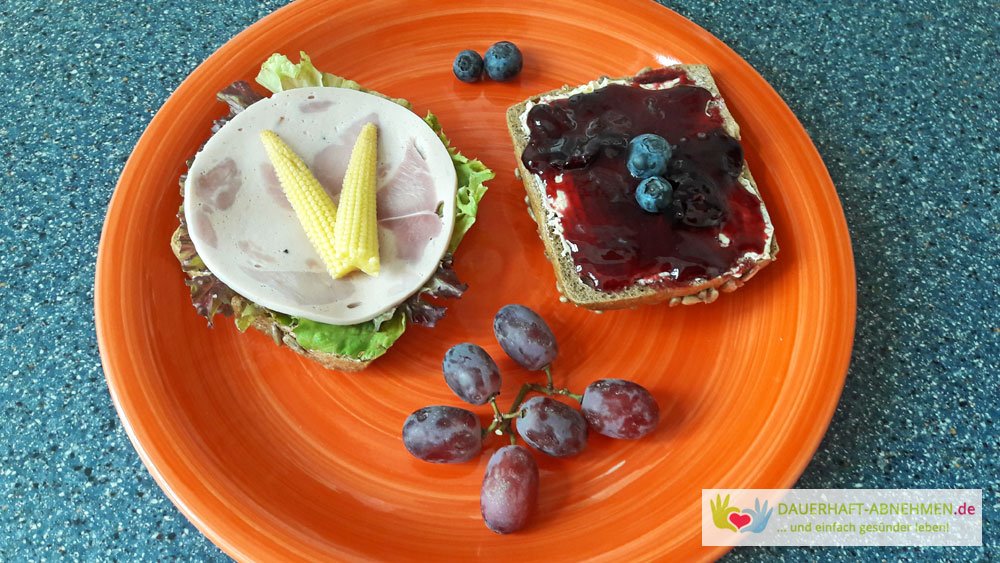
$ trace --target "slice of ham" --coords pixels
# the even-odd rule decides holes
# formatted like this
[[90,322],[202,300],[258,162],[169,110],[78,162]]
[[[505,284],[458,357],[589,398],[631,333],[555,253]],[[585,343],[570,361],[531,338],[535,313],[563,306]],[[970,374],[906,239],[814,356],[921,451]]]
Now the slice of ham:
[[405,261],[414,260],[420,257],[431,240],[438,236],[442,229],[442,219],[433,213],[420,213],[403,217],[383,220],[379,223],[380,228],[385,229],[392,233],[394,240],[394,253],[396,258]]
[[257,260],[259,263],[253,265],[256,267],[262,267],[261,264],[275,264],[277,260],[254,242],[247,240],[237,242],[238,248],[249,256]]
[[391,219],[426,212],[433,213],[439,204],[434,188],[434,182],[426,161],[417,148],[415,142],[410,142],[407,147],[401,163],[396,168],[391,177],[381,185],[377,195],[377,213],[380,220]]
[[190,233],[193,238],[196,237],[205,245],[211,248],[216,248],[218,245],[218,237],[213,226],[210,213],[204,209],[199,209],[194,212],[194,220],[188,220]]
[[311,101],[300,104],[300,108],[303,113],[319,113],[328,109],[332,106],[332,102],[327,100],[328,101]]
[[226,210],[232,205],[242,185],[242,179],[235,161],[231,158],[225,158],[209,170],[197,176],[195,182],[195,189],[198,194],[205,202],[203,208],[210,212],[215,209]]
[[324,272],[278,271],[270,271],[254,268],[241,268],[246,275],[262,284],[279,289],[291,297],[306,305],[323,305],[352,297],[355,292],[355,285],[351,279],[345,279],[335,284],[331,284],[329,275]]
[[271,198],[273,202],[279,206],[291,211],[292,207],[284,193],[273,165],[269,162],[261,162],[258,168],[260,172],[260,178],[267,193]]
[[377,193],[377,211],[380,227],[390,230],[395,238],[394,248],[396,257],[403,260],[413,260],[422,255],[427,244],[441,232],[443,222],[436,209],[443,206],[443,202],[437,199],[434,187],[434,180],[424,157],[417,148],[416,142],[411,142],[407,147],[402,161]]
[[[269,309],[330,324],[347,325],[367,321],[395,307],[421,288],[434,272],[446,250],[454,223],[455,171],[449,154],[434,132],[415,114],[383,98],[355,91],[336,88],[305,88],[286,91],[254,104],[236,116],[208,141],[192,164],[185,187],[185,209],[194,245],[210,270],[234,291]],[[261,130],[275,130],[309,165],[327,192],[337,200],[350,154],[361,126],[370,121],[379,125],[379,185],[377,195],[381,272],[376,278],[357,273],[338,280],[332,279],[304,234],[260,142]]]

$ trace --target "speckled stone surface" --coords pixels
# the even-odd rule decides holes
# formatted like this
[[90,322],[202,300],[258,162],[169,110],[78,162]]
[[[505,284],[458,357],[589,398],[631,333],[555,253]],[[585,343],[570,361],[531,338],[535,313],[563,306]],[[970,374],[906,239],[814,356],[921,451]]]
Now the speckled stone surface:
[[[1000,37],[995,2],[965,0],[821,3],[685,0],[665,3],[714,33],[755,66],[786,100],[815,141],[839,190],[852,235],[857,266],[859,308],[855,352],[841,403],[821,447],[799,483],[799,487],[850,488],[984,488],[985,523],[983,548],[736,549],[730,560],[990,560],[999,550],[1000,439],[998,429],[1000,382],[1000,124],[998,120]],[[0,425],[0,560],[222,560],[226,557],[181,516],[146,473],[115,415],[100,366],[92,319],[94,263],[102,219],[116,179],[139,134],[168,95],[195,66],[235,33],[279,6],[283,1],[217,0],[212,2],[7,0],[0,4],[0,148],[3,158],[0,200]]]

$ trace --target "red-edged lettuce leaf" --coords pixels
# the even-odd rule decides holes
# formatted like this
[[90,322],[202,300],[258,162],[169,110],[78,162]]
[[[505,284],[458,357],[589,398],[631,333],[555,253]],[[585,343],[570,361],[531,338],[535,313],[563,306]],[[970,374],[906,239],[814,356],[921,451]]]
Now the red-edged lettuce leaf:
[[183,210],[178,211],[179,227],[174,233],[171,240],[171,247],[182,268],[183,272],[188,276],[184,283],[189,287],[192,302],[198,314],[204,316],[208,319],[208,325],[213,327],[213,317],[217,314],[228,316],[233,315],[232,301],[238,294],[223,283],[209,271],[199,256],[189,235]]
[[415,294],[405,301],[402,307],[411,323],[427,327],[434,327],[439,320],[445,315],[446,307],[427,301],[424,297],[459,299],[467,289],[468,285],[460,281],[453,267],[453,259],[451,254],[446,254],[431,279]]
[[233,316],[232,300],[237,294],[213,275],[205,275],[186,279],[184,284],[189,285],[192,302],[198,314],[208,318],[208,326],[213,326],[213,317],[217,314],[228,316]]
[[171,246],[174,253],[182,267],[182,271],[190,276],[205,275],[211,275],[211,273],[207,268],[199,256],[187,229],[186,218],[182,207],[177,216],[179,222],[179,226],[175,231],[171,240]]
[[230,113],[226,116],[215,121],[211,129],[213,134],[219,130],[230,120],[245,109],[254,103],[265,98],[256,92],[248,82],[244,81],[237,81],[216,94],[217,99],[226,103],[230,109]]

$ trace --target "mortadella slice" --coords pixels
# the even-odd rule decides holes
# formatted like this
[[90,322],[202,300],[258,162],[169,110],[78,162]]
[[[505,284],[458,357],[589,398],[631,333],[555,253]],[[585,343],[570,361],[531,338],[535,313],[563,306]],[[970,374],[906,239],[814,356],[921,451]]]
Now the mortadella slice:
[[[347,325],[365,322],[399,305],[423,286],[436,269],[447,248],[454,224],[456,175],[449,153],[435,133],[416,115],[401,106],[377,96],[347,89],[322,87],[286,90],[252,105],[232,119],[206,143],[191,166],[185,188],[184,208],[193,242],[205,265],[226,285],[253,302],[279,312],[329,324]],[[337,281],[328,276],[286,200],[258,136],[265,129],[275,130],[310,166],[326,191],[337,200],[353,143],[362,124],[375,121],[379,127],[379,186],[377,191],[381,270],[377,277],[352,274]]]

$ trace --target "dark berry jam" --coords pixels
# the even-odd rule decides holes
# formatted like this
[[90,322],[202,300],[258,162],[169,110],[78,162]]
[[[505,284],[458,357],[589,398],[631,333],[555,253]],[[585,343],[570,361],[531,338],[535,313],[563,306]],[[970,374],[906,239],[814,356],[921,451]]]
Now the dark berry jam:
[[[733,268],[747,252],[763,253],[766,238],[760,200],[737,183],[744,162],[741,143],[724,132],[722,119],[709,91],[693,85],[683,71],[666,68],[643,73],[630,85],[615,84],[532,107],[528,114],[529,142],[521,157],[526,168],[544,179],[549,200],[560,213],[563,235],[573,248],[571,255],[584,282],[602,291],[614,291],[639,283],[670,286],[685,285],[697,279],[713,278]],[[666,176],[674,188],[671,207],[659,215],[646,212],[635,202],[635,191],[639,182],[627,172],[625,153],[629,139],[648,132],[662,136],[675,147]],[[677,85],[660,91],[639,86],[678,79]],[[719,241],[721,233],[729,244]]]

